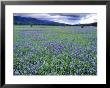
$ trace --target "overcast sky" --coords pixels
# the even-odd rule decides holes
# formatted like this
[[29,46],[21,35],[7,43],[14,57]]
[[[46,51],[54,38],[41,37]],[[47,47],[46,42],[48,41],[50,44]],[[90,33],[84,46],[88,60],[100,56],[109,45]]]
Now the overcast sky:
[[71,24],[71,25],[78,24],[85,24],[86,22],[86,24],[90,23],[97,22],[97,14],[93,13],[14,13],[14,16],[29,17],[30,17],[42,20],[47,20],[56,22],[60,23]]

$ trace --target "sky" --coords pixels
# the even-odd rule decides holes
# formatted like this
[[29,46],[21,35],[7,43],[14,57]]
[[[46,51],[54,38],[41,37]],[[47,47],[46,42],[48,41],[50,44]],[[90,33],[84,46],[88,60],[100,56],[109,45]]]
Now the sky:
[[14,13],[14,16],[29,17],[38,19],[42,20],[46,20],[55,22],[68,24],[72,25],[79,24],[87,24],[97,22],[97,14],[95,13]]

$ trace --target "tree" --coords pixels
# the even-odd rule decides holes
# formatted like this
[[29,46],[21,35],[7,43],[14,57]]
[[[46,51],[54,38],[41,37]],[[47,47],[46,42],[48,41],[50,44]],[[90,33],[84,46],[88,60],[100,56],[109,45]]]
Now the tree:
[[33,26],[33,22],[30,21],[29,24],[31,28]]
[[84,25],[81,25],[81,28],[84,28]]

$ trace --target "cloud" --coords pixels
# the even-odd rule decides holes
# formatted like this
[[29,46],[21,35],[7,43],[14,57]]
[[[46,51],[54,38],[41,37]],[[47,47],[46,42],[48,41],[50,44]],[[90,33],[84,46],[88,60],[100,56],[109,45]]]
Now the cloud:
[[86,16],[81,18],[80,23],[81,24],[85,24],[83,23],[87,24],[90,23],[97,22],[97,15],[95,14],[88,14],[90,15],[86,15]]
[[97,18],[95,13],[15,13],[14,16],[16,16],[29,17],[38,19],[43,20],[47,20],[56,22],[60,23],[71,24],[72,25],[77,24],[92,23],[97,21]]

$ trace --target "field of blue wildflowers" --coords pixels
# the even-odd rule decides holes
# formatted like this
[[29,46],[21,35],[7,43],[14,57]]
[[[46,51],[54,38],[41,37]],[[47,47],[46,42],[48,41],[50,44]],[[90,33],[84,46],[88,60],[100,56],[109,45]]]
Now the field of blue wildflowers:
[[82,28],[77,26],[41,26],[34,26],[30,27],[30,25],[23,26],[19,25],[14,25],[13,40],[13,54],[13,74],[16,75],[97,75],[97,31],[96,27],[92,27],[92,26]]

